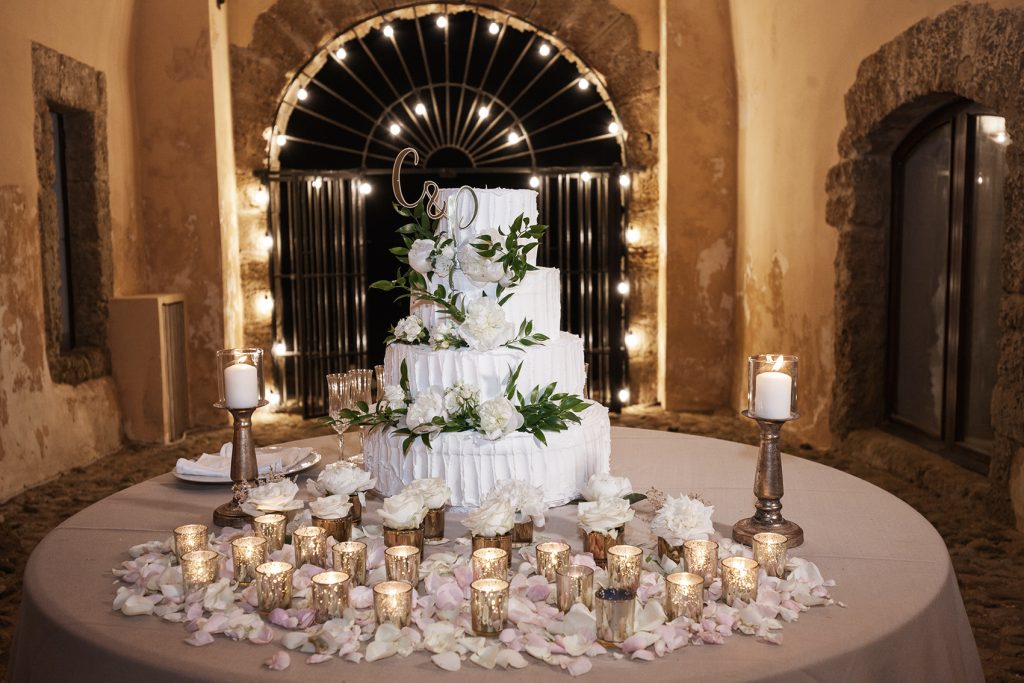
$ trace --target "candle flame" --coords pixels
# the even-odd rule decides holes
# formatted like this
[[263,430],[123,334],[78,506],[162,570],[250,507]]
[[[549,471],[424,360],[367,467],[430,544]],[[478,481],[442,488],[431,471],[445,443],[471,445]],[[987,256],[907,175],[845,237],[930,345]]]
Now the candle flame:
[[[784,362],[784,356],[781,354],[774,359],[774,363],[771,370],[776,372],[781,370],[783,366]],[[767,355],[767,362],[773,362],[773,359],[771,355]]]

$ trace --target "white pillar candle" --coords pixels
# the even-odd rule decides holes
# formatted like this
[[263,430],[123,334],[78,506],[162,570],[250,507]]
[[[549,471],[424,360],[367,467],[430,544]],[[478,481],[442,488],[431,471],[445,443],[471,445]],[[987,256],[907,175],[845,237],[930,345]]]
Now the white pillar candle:
[[257,407],[259,400],[259,389],[257,369],[254,365],[240,362],[228,366],[224,371],[225,399],[226,407],[237,409]]
[[756,375],[755,382],[755,401],[754,412],[756,417],[768,419],[789,419],[791,414],[792,378],[788,373],[774,371],[768,371]]

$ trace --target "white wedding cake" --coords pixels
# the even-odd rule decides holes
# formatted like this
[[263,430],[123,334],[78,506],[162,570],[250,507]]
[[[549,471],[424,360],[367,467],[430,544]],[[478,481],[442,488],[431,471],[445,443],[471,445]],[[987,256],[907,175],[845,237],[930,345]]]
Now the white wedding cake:
[[[592,473],[608,472],[610,453],[608,409],[596,403],[580,403],[585,387],[584,347],[581,337],[560,331],[560,282],[558,269],[536,267],[536,236],[519,237],[537,222],[537,194],[534,190],[476,189],[476,207],[465,191],[440,190],[441,198],[450,204],[447,216],[437,221],[433,234],[407,239],[409,272],[422,274],[421,291],[431,292],[436,300],[411,295],[411,316],[396,324],[394,339],[387,347],[384,366],[387,408],[403,413],[369,432],[364,441],[364,463],[376,479],[379,493],[391,497],[416,479],[441,477],[450,485],[454,507],[476,507],[500,479],[518,479],[543,488],[546,503],[557,506],[575,499]],[[558,428],[550,421],[570,414],[560,407],[578,405]],[[486,249],[488,244],[502,244],[512,233],[511,248]],[[518,275],[509,268],[518,263]]]

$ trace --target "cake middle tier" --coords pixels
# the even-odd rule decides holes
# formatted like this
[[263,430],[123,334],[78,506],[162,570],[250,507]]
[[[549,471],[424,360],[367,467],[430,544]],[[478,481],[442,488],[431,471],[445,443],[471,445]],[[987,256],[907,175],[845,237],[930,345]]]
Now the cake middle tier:
[[[558,269],[547,267],[527,272],[522,282],[512,289],[504,291],[502,297],[509,295],[508,299],[502,306],[507,320],[515,325],[517,331],[523,320],[533,321],[533,333],[542,333],[554,340],[560,333],[560,281]],[[478,284],[459,271],[455,271],[451,280],[434,275],[428,283],[432,292],[440,285],[462,293],[462,305],[467,305],[471,302],[484,296],[496,298],[497,283]],[[418,315],[429,329],[433,328],[439,319],[448,316],[429,301],[412,299],[410,306],[411,313]]]
[[553,382],[557,384],[557,392],[582,395],[584,388],[584,355],[582,338],[563,331],[541,346],[528,347],[522,351],[503,349],[484,351],[461,348],[435,351],[428,346],[393,343],[387,347],[385,357],[385,384],[396,385],[400,382],[402,362],[406,362],[411,395],[415,398],[421,392],[432,389],[443,391],[460,382],[477,387],[482,401],[504,394],[507,379],[521,361],[522,367],[517,383],[518,390],[525,395],[536,386],[544,387]]

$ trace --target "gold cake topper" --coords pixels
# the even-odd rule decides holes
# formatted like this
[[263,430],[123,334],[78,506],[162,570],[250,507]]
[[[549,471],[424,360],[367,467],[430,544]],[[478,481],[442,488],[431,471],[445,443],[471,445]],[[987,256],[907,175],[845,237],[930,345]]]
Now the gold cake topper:
[[431,180],[425,181],[420,196],[413,202],[408,202],[404,197],[400,183],[400,177],[401,167],[406,157],[411,154],[414,165],[419,163],[419,154],[414,148],[408,147],[401,150],[397,156],[392,169],[392,187],[394,195],[398,204],[410,209],[415,207],[426,198],[425,212],[432,219],[436,220],[447,215],[450,225],[452,220],[461,221],[461,216],[458,209],[464,193],[468,193],[473,203],[472,213],[468,221],[464,224],[457,222],[454,227],[460,229],[467,227],[473,223],[478,212],[478,200],[473,189],[466,185],[461,186],[454,196],[442,203],[440,195],[440,189],[437,183]]

